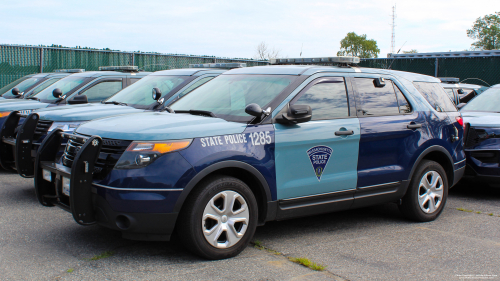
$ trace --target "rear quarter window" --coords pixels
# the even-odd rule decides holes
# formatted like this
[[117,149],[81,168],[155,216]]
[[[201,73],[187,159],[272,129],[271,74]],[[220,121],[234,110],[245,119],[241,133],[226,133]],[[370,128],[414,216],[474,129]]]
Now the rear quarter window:
[[430,105],[438,111],[445,112],[456,112],[457,110],[453,102],[449,97],[442,86],[438,83],[422,82],[413,82],[415,87],[429,103]]

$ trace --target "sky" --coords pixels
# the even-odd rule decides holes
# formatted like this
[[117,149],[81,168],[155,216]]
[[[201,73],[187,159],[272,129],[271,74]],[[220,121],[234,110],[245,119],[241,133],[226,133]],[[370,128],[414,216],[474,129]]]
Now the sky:
[[20,1],[0,0],[0,44],[11,44],[81,46],[119,50],[217,56],[222,57],[250,58],[255,57],[257,44],[264,42],[271,48],[280,49],[280,57],[299,57],[302,50],[302,57],[335,56],[340,47],[340,42],[349,31],[367,35],[368,39],[375,39],[381,51],[379,57],[386,57],[391,47],[391,19],[392,7],[396,4],[396,49],[408,50],[415,49],[421,52],[463,51],[469,49],[474,41],[467,37],[466,30],[471,27],[477,18],[500,10],[500,0],[429,0],[409,1],[381,0],[375,1],[345,0],[341,1],[268,0],[233,1],[217,0],[206,1],[192,0],[173,1],[169,0],[72,1],[64,0],[26,0]]

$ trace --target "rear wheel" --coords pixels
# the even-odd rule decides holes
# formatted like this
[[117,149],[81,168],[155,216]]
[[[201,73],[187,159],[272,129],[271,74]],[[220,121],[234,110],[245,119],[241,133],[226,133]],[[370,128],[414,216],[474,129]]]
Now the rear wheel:
[[226,176],[215,176],[204,181],[189,198],[178,219],[178,233],[185,246],[194,253],[208,259],[222,259],[236,256],[245,249],[253,236],[257,225],[257,217],[258,213],[256,199],[248,186],[243,182],[235,178]]
[[435,161],[423,160],[417,168],[411,181],[406,194],[403,198],[400,207],[401,212],[410,219],[423,222],[435,220],[440,214],[444,208],[448,194],[448,182],[445,171],[441,165]]

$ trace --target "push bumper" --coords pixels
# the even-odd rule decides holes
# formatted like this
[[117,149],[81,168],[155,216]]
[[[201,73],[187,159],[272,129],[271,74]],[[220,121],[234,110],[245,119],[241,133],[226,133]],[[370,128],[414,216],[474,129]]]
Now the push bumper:
[[[65,133],[59,129],[55,129],[45,138],[37,153],[35,164],[35,187],[38,199],[41,204],[47,206],[58,206],[71,213],[76,222],[82,225],[98,224],[116,230],[121,231],[124,238],[136,240],[149,240],[162,241],[169,240],[174,228],[177,217],[177,213],[170,212],[160,213],[149,211],[142,206],[158,204],[159,198],[172,200],[178,197],[180,190],[158,190],[124,189],[109,187],[93,183],[93,173],[96,159],[98,158],[103,140],[97,136],[87,137]],[[64,137],[84,143],[77,153],[70,168],[56,162],[57,153]]]

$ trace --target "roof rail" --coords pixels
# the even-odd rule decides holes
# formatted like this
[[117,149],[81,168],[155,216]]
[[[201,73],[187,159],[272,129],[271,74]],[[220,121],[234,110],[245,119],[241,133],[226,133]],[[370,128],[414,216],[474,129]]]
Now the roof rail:
[[306,64],[329,65],[335,65],[346,66],[359,63],[360,59],[359,57],[349,56],[339,56],[335,57],[328,57],[306,58],[281,58],[271,59],[270,62],[271,65],[292,65]]
[[130,66],[101,66],[99,67],[99,71],[110,71],[127,72],[138,72],[138,66],[132,66],[128,65]]

